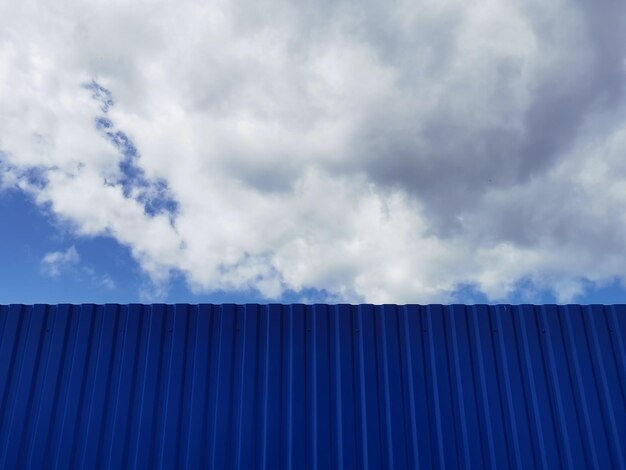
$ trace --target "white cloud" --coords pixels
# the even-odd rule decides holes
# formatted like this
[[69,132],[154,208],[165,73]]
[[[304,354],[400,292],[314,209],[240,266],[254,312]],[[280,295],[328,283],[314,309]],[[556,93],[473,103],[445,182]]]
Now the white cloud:
[[[183,273],[193,291],[257,289],[266,298],[278,298],[286,290],[325,289],[333,299],[406,302],[448,301],[460,284],[473,284],[492,299],[506,299],[521,281],[528,279],[567,302],[580,293],[585,279],[598,282],[626,277],[620,241],[626,233],[626,220],[617,209],[625,202],[624,151],[623,49],[614,53],[606,44],[626,44],[619,21],[611,22],[612,39],[602,40],[593,15],[570,2],[429,1],[356,4],[345,2],[291,4],[277,0],[262,2],[134,2],[64,2],[62,7],[38,1],[0,4],[0,187],[19,186],[84,236],[107,234],[128,247],[162,294],[172,270]],[[125,193],[120,165],[125,158],[94,124],[103,112],[84,85],[94,80],[111,91],[115,104],[107,113],[114,130],[125,132],[139,150],[137,164],[149,182],[165,181],[179,209],[176,215],[147,213],[139,194],[155,194],[154,186]]]
[[78,264],[80,261],[80,257],[74,246],[72,246],[65,251],[58,251],[46,253],[41,262],[42,272],[46,275],[52,277],[56,277],[60,275],[63,269],[69,266]]

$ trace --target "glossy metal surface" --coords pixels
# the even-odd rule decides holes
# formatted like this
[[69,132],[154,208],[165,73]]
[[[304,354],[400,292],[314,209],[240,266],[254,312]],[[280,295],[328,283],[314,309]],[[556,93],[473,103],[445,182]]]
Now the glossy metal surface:
[[0,306],[0,468],[308,468],[556,468],[626,468],[626,306],[428,306],[180,305],[32,306]]

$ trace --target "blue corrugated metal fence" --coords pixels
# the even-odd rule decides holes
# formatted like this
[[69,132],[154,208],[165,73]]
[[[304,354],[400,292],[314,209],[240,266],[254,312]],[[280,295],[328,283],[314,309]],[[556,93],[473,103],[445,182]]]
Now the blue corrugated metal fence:
[[389,468],[626,468],[626,306],[511,306],[231,305],[34,305],[0,306],[0,468],[261,468],[268,469]]

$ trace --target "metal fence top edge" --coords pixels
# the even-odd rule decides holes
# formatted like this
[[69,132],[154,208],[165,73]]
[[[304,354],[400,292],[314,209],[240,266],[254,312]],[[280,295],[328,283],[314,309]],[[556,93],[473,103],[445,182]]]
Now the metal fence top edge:
[[118,303],[114,302],[100,303],[63,303],[10,303],[6,304],[0,303],[0,307],[119,307],[199,307],[203,306],[216,307],[268,307],[272,306],[287,307],[291,306],[308,307],[374,307],[384,308],[388,307],[453,308],[487,308],[491,307],[498,308],[567,308],[576,307],[580,308],[599,307],[626,307],[626,303],[622,304],[577,304],[573,303],[565,304],[533,304],[529,303],[515,304],[496,303],[490,304],[482,303],[472,304],[452,303],[448,304],[434,303],[419,304],[415,303],[400,304],[388,303],[381,304],[359,303],[355,304],[351,303],[278,303],[274,302],[262,303],[238,303],[234,302],[216,303],[162,303],[158,302],[152,303]]

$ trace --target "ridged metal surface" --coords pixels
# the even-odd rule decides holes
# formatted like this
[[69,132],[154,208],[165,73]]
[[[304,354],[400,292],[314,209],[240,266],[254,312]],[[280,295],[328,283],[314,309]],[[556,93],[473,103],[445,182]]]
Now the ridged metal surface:
[[626,306],[427,306],[181,305],[31,306],[0,306],[0,468],[295,468],[513,468],[626,468]]

